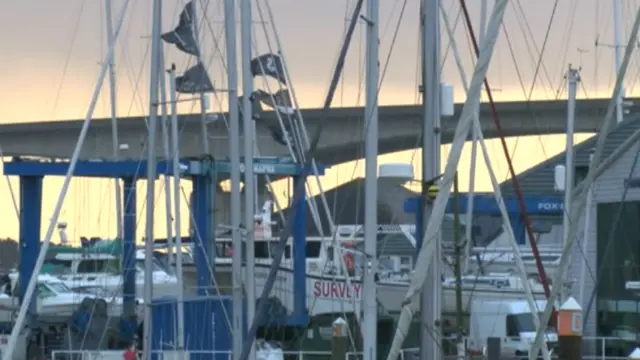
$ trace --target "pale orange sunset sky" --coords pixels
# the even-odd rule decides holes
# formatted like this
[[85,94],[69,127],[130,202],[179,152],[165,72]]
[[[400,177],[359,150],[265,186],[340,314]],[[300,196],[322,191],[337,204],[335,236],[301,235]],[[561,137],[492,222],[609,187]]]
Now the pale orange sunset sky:
[[[4,44],[0,56],[0,119],[3,123],[80,118],[84,117],[105,50],[104,1],[71,0],[50,2],[22,0],[4,4],[0,17],[0,43]],[[557,5],[535,83],[536,67],[556,0],[515,0],[510,2],[488,76],[497,101],[567,98],[563,77],[569,63],[582,67],[582,82],[579,98],[606,97],[610,93],[614,76],[612,41],[612,15],[610,2],[595,0],[560,0]],[[344,31],[346,10],[353,7],[355,1],[270,0],[276,25],[294,82],[294,89],[303,107],[319,107],[323,101]],[[148,57],[151,1],[131,1],[116,54],[119,116],[146,113],[148,101]],[[408,0],[380,93],[380,104],[417,104],[418,46],[418,0]],[[62,219],[68,222],[71,238],[87,235],[113,236],[115,232],[112,186],[108,181],[92,181],[79,179],[74,182],[65,203]],[[518,172],[564,150],[564,136],[514,138],[508,141]],[[221,63],[224,57],[219,50],[223,43],[220,0],[204,1],[210,3],[202,36],[209,71],[216,84],[225,84]],[[360,24],[347,62],[342,84],[334,102],[335,106],[362,105],[360,87],[364,47],[364,27]],[[400,17],[403,0],[381,1],[381,62],[383,67],[389,52],[395,27]],[[468,40],[461,20],[457,20],[459,9],[458,0],[443,0],[452,24],[456,24],[456,39],[470,79],[473,63]],[[0,211],[4,220],[0,236],[17,237],[17,221],[7,182],[2,180],[0,199],[5,205]],[[449,40],[443,28],[443,81],[454,84],[456,101],[464,101],[465,97],[451,52],[447,51]],[[363,174],[363,160],[331,168],[323,179],[325,189]],[[61,182],[50,178],[46,183],[43,211],[43,228],[47,225]],[[184,1],[165,0],[163,26],[166,30],[174,26]],[[506,164],[497,141],[488,141],[493,163],[499,179],[506,179]],[[630,66],[626,82],[627,96],[635,95],[640,63],[636,55]],[[638,5],[637,1],[625,0],[622,27],[625,41]],[[254,9],[256,45],[259,52],[269,52],[263,25]],[[379,157],[381,163],[417,160],[419,156],[414,150]],[[167,45],[165,50],[166,58],[183,70],[188,67],[188,58]],[[460,163],[461,188],[467,189],[470,157],[467,147]],[[479,191],[490,189],[486,167],[480,159],[476,177]],[[165,235],[164,203],[158,195],[156,236]],[[94,116],[108,116],[108,92],[104,90]],[[477,31],[479,15],[479,0],[468,1]],[[113,0],[115,17],[124,1]],[[141,219],[137,237],[142,237],[145,222]],[[182,111],[189,111],[194,104],[184,104]],[[446,145],[442,152],[444,163],[448,154]],[[579,135],[575,139],[582,142],[588,135]],[[17,193],[17,180],[10,181]],[[268,37],[274,44],[274,37],[271,32]],[[158,181],[159,196],[163,185]]]

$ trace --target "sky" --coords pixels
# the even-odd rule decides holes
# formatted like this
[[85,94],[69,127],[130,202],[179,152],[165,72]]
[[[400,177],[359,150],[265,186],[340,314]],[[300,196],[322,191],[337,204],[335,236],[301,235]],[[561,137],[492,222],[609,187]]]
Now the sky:
[[[0,14],[0,42],[4,45],[0,57],[0,120],[4,123],[84,118],[106,53],[105,1],[72,0],[58,1],[20,0],[5,3]],[[567,99],[563,77],[569,64],[581,68],[582,82],[577,97],[586,99],[609,97],[614,79],[613,18],[611,2],[599,0],[511,0],[509,4],[487,77],[496,101]],[[322,104],[343,37],[346,20],[356,1],[254,0],[254,53],[266,53],[281,45],[293,82],[292,87],[302,107],[318,107]],[[380,2],[380,61],[382,70],[379,100],[381,104],[417,104],[418,54],[418,0],[385,0]],[[117,116],[137,115],[147,113],[149,85],[150,0],[131,1],[116,48]],[[70,237],[77,238],[82,235],[115,236],[113,183],[76,178],[64,203],[61,219],[69,224]],[[200,23],[205,63],[212,79],[218,87],[226,87],[221,0],[197,0]],[[357,28],[333,107],[363,105],[364,26],[361,22]],[[565,145],[564,135],[509,138],[509,150],[518,173],[562,151]],[[469,80],[473,69],[473,58],[457,0],[442,0]],[[464,102],[465,96],[443,22],[442,37],[442,80],[454,85],[456,102]],[[333,167],[322,179],[324,190],[364,173],[364,160]],[[59,179],[47,179],[43,204],[43,236],[62,184]],[[498,141],[487,141],[493,166],[500,181],[508,178],[505,158]],[[185,2],[180,0],[164,0],[162,29],[172,29]],[[0,235],[16,237],[18,230],[15,207],[7,205],[0,212],[5,220]],[[639,5],[637,0],[624,0],[621,25],[624,43]],[[413,150],[379,157],[380,162],[414,162],[416,175],[420,173],[419,153]],[[640,64],[637,55],[631,62],[625,83],[627,96],[635,96]],[[182,72],[189,66],[189,58],[167,45],[164,57]],[[159,180],[156,208],[156,236],[165,236],[165,216]],[[459,167],[462,191],[466,189],[470,175],[470,146],[466,146]],[[477,191],[490,190],[486,167],[480,158],[475,176]],[[108,83],[104,83],[94,116],[109,116]],[[0,184],[0,199],[6,204],[12,204],[10,186],[17,197],[17,180],[11,179]],[[480,17],[480,0],[467,1],[476,33]],[[112,0],[114,20],[118,18],[124,0]],[[221,95],[214,98],[212,107],[223,110],[227,101]],[[183,112],[193,111],[195,103],[184,102],[179,109]],[[448,147],[442,146],[442,164],[446,163]],[[141,219],[138,230],[138,239],[144,233],[144,223]],[[286,189],[281,183],[275,193],[279,197]],[[267,84],[257,80],[256,87],[265,88]],[[144,206],[141,200],[137,203],[141,214]],[[578,135],[576,143],[590,135]],[[267,3],[274,18],[268,16]],[[488,0],[490,10],[495,0]]]

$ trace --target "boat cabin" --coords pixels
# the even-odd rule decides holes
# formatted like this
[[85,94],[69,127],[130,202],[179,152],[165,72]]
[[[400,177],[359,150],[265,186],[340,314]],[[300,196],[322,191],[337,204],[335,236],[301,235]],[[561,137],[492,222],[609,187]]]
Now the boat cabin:
[[[53,276],[42,274],[38,276],[38,281],[36,291],[38,298],[47,298],[56,296],[60,294],[68,294],[73,292],[66,284],[59,279]],[[0,296],[5,296],[10,297],[17,296],[17,286],[19,286],[18,272],[14,272],[7,275],[0,276]]]

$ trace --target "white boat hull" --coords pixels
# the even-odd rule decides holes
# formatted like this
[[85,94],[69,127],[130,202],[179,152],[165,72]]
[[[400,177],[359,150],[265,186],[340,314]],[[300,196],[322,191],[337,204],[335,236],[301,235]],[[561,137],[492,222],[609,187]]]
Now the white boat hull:
[[[307,274],[306,283],[306,302],[309,313],[312,316],[329,313],[354,312],[361,307],[361,295],[362,285],[360,281],[351,280],[349,285],[344,277],[318,276]],[[381,310],[393,313],[401,310],[408,288],[408,284],[399,282],[387,282],[383,280],[378,283],[377,290],[377,298]],[[463,288],[462,297],[463,308],[467,310],[472,299],[476,298],[489,299],[515,299],[524,300],[525,296],[522,290],[499,288]],[[293,272],[288,269],[281,269],[278,274],[270,297],[277,297],[290,313],[294,310],[293,284]],[[456,312],[455,289],[451,287],[444,287],[442,300],[443,312]],[[264,288],[269,268],[268,266],[256,264],[255,269],[255,276],[256,293],[259,297]],[[217,264],[216,269],[216,274],[223,275],[230,275],[231,268],[230,264]],[[231,284],[218,283],[217,286],[224,291]],[[533,294],[536,299],[544,299],[544,293],[537,292]],[[230,279],[230,276],[216,276],[217,279]]]
[[[90,276],[60,275],[59,278],[71,289],[78,292],[87,293],[106,298],[113,297],[122,297],[122,277],[117,275],[103,274]],[[154,297],[177,296],[179,288],[177,284],[177,279],[173,276],[169,276],[161,272],[154,272],[153,277],[153,291]],[[141,297],[144,293],[144,274],[136,273],[136,297]]]
[[[61,319],[70,318],[79,307],[82,302],[87,296],[82,294],[68,294],[70,295],[59,296],[37,300],[36,305],[38,316],[51,319],[52,318]],[[15,298],[4,295],[0,297],[0,322],[13,322],[19,310],[19,301]],[[122,299],[106,299],[107,305],[107,317],[120,317],[122,313]],[[138,316],[141,316],[143,311],[143,305],[139,304],[137,310]]]

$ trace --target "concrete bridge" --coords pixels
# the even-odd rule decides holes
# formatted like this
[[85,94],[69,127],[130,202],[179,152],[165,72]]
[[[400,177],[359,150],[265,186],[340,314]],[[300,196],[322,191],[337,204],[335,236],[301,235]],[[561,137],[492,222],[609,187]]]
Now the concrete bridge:
[[[0,142],[5,156],[33,156],[66,158],[70,156],[77,140],[83,121],[79,120],[17,123],[0,125]],[[566,101],[539,101],[535,102],[504,102],[496,104],[504,133],[509,136],[565,133],[566,111]],[[362,157],[360,149],[363,137],[364,111],[362,107],[332,109],[325,122],[324,132],[319,146],[317,160],[325,164],[337,164]],[[418,143],[421,123],[421,108],[415,105],[380,106],[380,153],[386,153],[415,148]],[[142,158],[147,138],[147,132],[144,117],[127,117],[118,119],[120,143],[128,145],[128,149],[121,152],[121,158]],[[96,119],[91,122],[90,130],[81,153],[83,159],[100,158],[109,159],[112,154],[110,119]],[[575,133],[599,132],[609,99],[577,100]],[[200,119],[199,115],[181,115],[179,119],[182,128],[181,143],[181,156],[201,156],[202,142]],[[274,141],[266,125],[278,123],[274,112],[263,112],[257,127],[257,142],[262,156],[288,155],[287,149]],[[228,153],[228,140],[226,124],[219,120],[208,125],[210,137],[210,147],[215,157],[226,157]],[[481,125],[486,138],[498,137],[488,103],[482,103],[480,113]],[[442,143],[450,143],[463,105],[455,104],[456,116],[442,121]],[[321,121],[322,109],[303,109],[302,114],[311,135]],[[158,152],[162,154],[162,141],[158,135]]]

